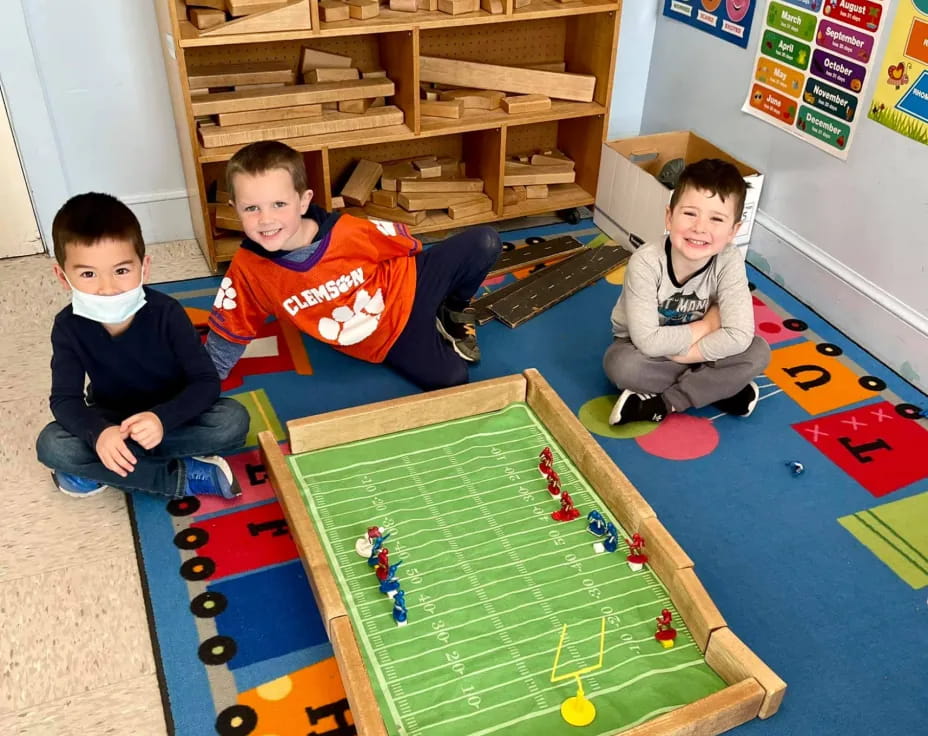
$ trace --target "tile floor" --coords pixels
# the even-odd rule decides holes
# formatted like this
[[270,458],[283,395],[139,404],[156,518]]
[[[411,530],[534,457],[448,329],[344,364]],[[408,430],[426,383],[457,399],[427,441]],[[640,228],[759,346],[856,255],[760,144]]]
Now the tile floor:
[[[84,500],[69,498],[53,489],[48,471],[35,461],[34,442],[39,431],[51,418],[47,403],[50,384],[50,329],[55,314],[67,304],[68,296],[51,274],[52,260],[43,255],[0,260],[0,341],[5,347],[0,358],[0,514],[0,735],[74,736],[165,734],[165,727],[133,543],[123,495],[112,491]],[[152,283],[210,275],[209,270],[194,240],[152,245]]]

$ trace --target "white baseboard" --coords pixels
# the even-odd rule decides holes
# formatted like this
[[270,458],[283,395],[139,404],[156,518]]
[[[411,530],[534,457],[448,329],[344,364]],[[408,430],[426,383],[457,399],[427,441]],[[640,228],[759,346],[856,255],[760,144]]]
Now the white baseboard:
[[176,190],[130,195],[123,195],[119,198],[129,206],[139,220],[145,242],[150,244],[194,238],[188,196],[186,190]]
[[928,318],[862,276],[762,211],[758,211],[747,258],[749,263],[782,286],[907,380],[924,391],[928,391]]

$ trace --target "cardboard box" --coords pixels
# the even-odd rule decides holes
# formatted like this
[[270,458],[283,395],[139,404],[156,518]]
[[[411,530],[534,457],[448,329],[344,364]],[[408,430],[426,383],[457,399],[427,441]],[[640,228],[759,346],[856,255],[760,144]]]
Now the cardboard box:
[[594,223],[618,243],[633,251],[645,242],[661,239],[665,232],[665,211],[672,192],[656,179],[663,166],[670,160],[682,157],[687,164],[706,158],[718,158],[734,163],[749,184],[741,226],[734,241],[745,256],[765,176],[692,132],[679,131],[604,142],[594,213]]

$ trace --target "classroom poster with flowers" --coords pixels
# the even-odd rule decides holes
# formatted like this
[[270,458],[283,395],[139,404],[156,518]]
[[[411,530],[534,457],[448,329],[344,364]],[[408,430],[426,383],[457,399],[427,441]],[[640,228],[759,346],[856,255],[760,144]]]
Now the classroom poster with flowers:
[[756,0],[701,0],[665,0],[663,14],[667,17],[683,22],[705,32],[744,48],[747,46],[751,28]]
[[928,0],[900,0],[879,74],[875,80],[873,88],[874,92],[868,116],[877,122],[921,143],[928,145]]
[[769,0],[753,70],[752,80],[742,111],[757,117],[841,159],[846,159],[856,126],[865,112],[862,103],[863,90],[875,73],[873,55],[885,22],[886,3],[876,0]]

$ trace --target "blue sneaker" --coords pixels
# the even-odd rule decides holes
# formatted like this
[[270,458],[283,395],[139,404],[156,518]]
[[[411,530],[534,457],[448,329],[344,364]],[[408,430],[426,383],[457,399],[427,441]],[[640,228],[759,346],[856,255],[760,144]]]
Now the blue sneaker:
[[193,495],[197,496],[208,495],[217,496],[227,499],[232,499],[241,495],[241,489],[228,464],[224,459],[218,456],[201,456],[186,459],[185,495]]
[[60,491],[65,494],[72,497],[84,498],[92,496],[107,490],[109,486],[96,481],[72,474],[59,471],[53,471],[52,476],[53,480]]

